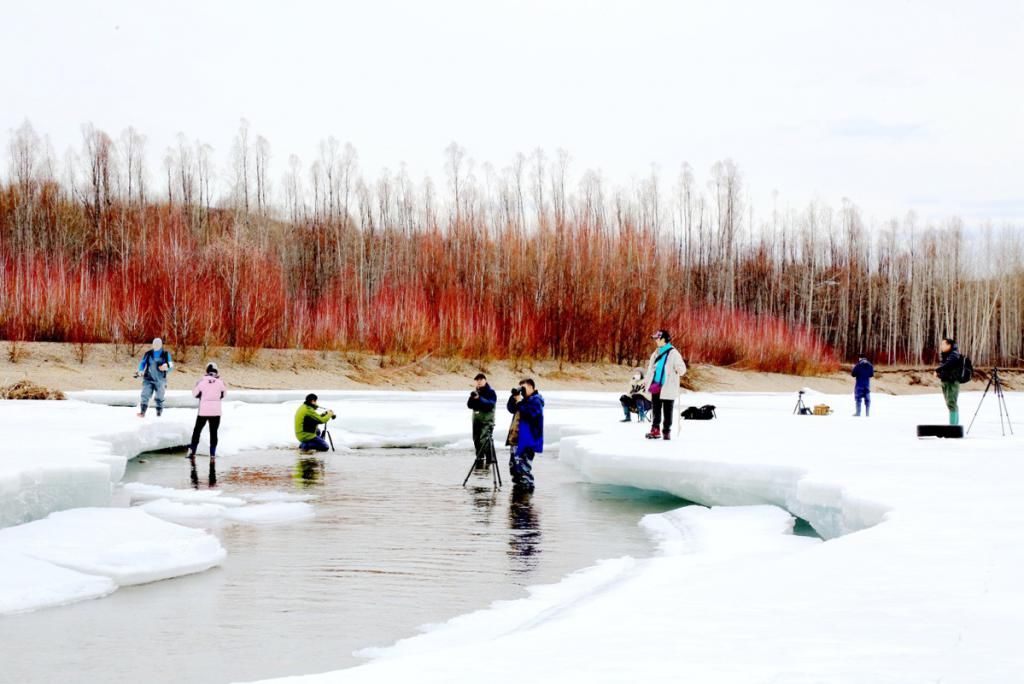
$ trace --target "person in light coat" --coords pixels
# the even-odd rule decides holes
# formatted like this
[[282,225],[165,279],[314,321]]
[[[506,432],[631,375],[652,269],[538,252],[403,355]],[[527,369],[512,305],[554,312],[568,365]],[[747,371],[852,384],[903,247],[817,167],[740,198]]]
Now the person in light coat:
[[226,385],[219,375],[217,364],[212,362],[207,365],[205,374],[196,384],[193,390],[193,396],[199,399],[198,413],[192,435],[188,457],[194,468],[196,451],[204,425],[209,424],[210,440],[210,455],[211,463],[215,460],[218,441],[218,431],[221,418],[221,404],[226,392]]
[[649,439],[661,439],[670,440],[674,411],[674,403],[680,393],[680,378],[686,374],[686,365],[680,353],[671,343],[671,337],[668,331],[661,329],[650,336],[657,346],[650,359],[645,377],[649,379],[648,390],[651,396],[653,407],[653,423],[650,432],[645,436]]

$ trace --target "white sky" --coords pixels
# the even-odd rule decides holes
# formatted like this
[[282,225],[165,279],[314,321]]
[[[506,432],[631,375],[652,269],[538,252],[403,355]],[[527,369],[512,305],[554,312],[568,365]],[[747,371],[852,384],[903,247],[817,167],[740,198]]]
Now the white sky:
[[147,136],[147,157],[154,174],[178,131],[213,145],[217,162],[226,167],[240,117],[270,140],[276,181],[292,153],[311,164],[320,140],[330,135],[355,144],[365,174],[406,163],[414,179],[428,173],[443,183],[443,148],[454,139],[476,160],[506,167],[518,151],[568,149],[574,174],[597,167],[611,184],[628,185],[656,165],[667,186],[686,160],[704,181],[714,160],[730,157],[738,163],[759,214],[769,213],[775,189],[782,207],[819,199],[837,206],[848,196],[873,219],[901,217],[910,209],[926,220],[958,214],[972,223],[983,220],[1024,222],[1024,2],[877,1],[525,2],[493,1],[363,2],[69,2],[7,2],[0,21],[0,128],[4,135],[28,117],[39,133],[48,134],[58,153],[81,143],[81,124],[91,122],[114,136],[131,124]]

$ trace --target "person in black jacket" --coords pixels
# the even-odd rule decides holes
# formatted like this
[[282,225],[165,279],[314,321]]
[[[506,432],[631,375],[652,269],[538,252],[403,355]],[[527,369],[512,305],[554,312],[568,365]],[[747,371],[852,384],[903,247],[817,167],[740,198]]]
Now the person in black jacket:
[[493,440],[493,434],[495,422],[495,409],[497,398],[496,392],[489,386],[486,376],[482,373],[478,373],[474,379],[475,386],[467,402],[467,407],[473,411],[472,433],[476,455],[476,468],[486,468],[495,456]]
[[961,373],[963,368],[963,361],[955,340],[945,336],[940,343],[940,364],[935,373],[941,381],[943,394],[949,414],[949,425],[959,425],[958,399]]
[[855,378],[855,389],[854,394],[855,398],[856,410],[855,417],[861,416],[861,405],[863,401],[865,412],[865,416],[870,416],[870,410],[871,400],[870,393],[871,379],[875,373],[872,365],[864,353],[858,355],[859,360],[853,367],[851,371],[851,376]]

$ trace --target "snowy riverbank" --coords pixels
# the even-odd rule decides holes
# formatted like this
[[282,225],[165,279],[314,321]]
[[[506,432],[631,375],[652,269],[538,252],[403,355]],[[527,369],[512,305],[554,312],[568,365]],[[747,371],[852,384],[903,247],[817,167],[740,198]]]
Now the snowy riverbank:
[[[849,397],[828,398],[839,414],[828,418],[789,417],[789,396],[717,395],[720,422],[682,424],[676,442],[649,444],[637,440],[637,426],[602,424],[600,433],[563,440],[561,454],[596,481],[665,490],[708,505],[774,504],[809,519],[829,542],[819,543],[785,534],[788,518],[769,505],[685,510],[644,520],[663,538],[663,555],[648,560],[603,563],[518,601],[508,602],[430,629],[423,635],[372,653],[380,659],[359,668],[282,682],[471,681],[485,674],[488,681],[913,682],[1019,682],[1024,663],[1016,638],[1024,622],[1024,594],[1019,579],[1024,563],[1024,504],[1020,495],[1024,469],[1021,437],[1000,437],[995,404],[990,397],[972,438],[960,441],[918,441],[913,426],[943,416],[938,397],[877,397],[871,420],[848,417]],[[1011,415],[1024,415],[1024,402],[1016,394],[1009,398]],[[977,393],[963,397],[964,414],[973,414]]]
[[[703,504],[738,508],[691,508],[644,519],[644,524],[661,542],[662,553],[653,559],[607,561],[515,600],[433,627],[423,635],[367,652],[378,658],[362,667],[300,679],[306,683],[392,680],[459,681],[486,675],[489,681],[781,681],[1014,682],[1024,666],[1015,635],[1024,624],[1024,593],[1018,579],[1024,564],[1024,440],[1000,435],[995,403],[990,396],[970,439],[959,441],[918,441],[913,424],[941,419],[944,412],[939,397],[876,397],[871,420],[848,417],[849,397],[827,397],[838,415],[808,418],[791,416],[793,395],[688,395],[682,403],[716,403],[719,421],[679,423],[674,442],[647,442],[638,424],[618,425],[614,394],[549,393],[549,441],[561,441],[560,456],[595,481],[667,491]],[[66,402],[0,402],[0,427],[12,446],[0,460],[1,515],[5,525],[42,517],[51,509],[105,505],[129,455],[187,442],[193,411],[170,408],[163,418],[139,421],[128,409],[70,400]],[[323,393],[322,400],[342,416],[332,427],[339,447],[466,444],[466,414],[461,393]],[[291,445],[290,416],[296,404],[254,403],[294,399],[277,393],[227,405],[221,440],[224,460],[248,448]],[[54,583],[78,587],[77,599],[109,593],[111,584],[59,576]],[[827,543],[790,535],[792,520],[778,506],[810,521]],[[70,512],[0,531],[0,550],[11,532],[23,541],[40,537],[23,530],[82,512]],[[9,540],[6,553],[30,565],[41,557]],[[4,581],[49,576],[28,566],[3,575]],[[48,572],[100,567],[67,564],[52,555]],[[1010,415],[1024,416],[1024,400],[1010,394]],[[971,416],[979,394],[962,397],[963,415]],[[84,395],[78,398],[117,403],[118,396]],[[151,576],[121,572],[124,582]],[[202,548],[209,562],[216,562],[216,549]]]

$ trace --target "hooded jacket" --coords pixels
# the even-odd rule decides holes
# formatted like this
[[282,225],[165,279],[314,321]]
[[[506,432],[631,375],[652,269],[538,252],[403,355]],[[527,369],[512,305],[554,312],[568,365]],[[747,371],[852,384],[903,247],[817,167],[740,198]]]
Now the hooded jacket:
[[535,392],[520,402],[516,402],[511,397],[507,407],[510,413],[519,415],[519,424],[516,448],[517,454],[521,454],[525,449],[533,449],[534,453],[543,453],[543,434],[544,418],[543,413],[545,402],[539,392]]
[[300,443],[311,441],[317,437],[316,431],[320,424],[327,423],[330,419],[329,414],[322,414],[314,407],[306,403],[302,403],[298,408],[295,415],[294,424],[295,436]]
[[216,375],[205,375],[194,385],[193,396],[199,399],[199,408],[198,415],[209,417],[221,415],[221,402],[226,392],[226,384]]

